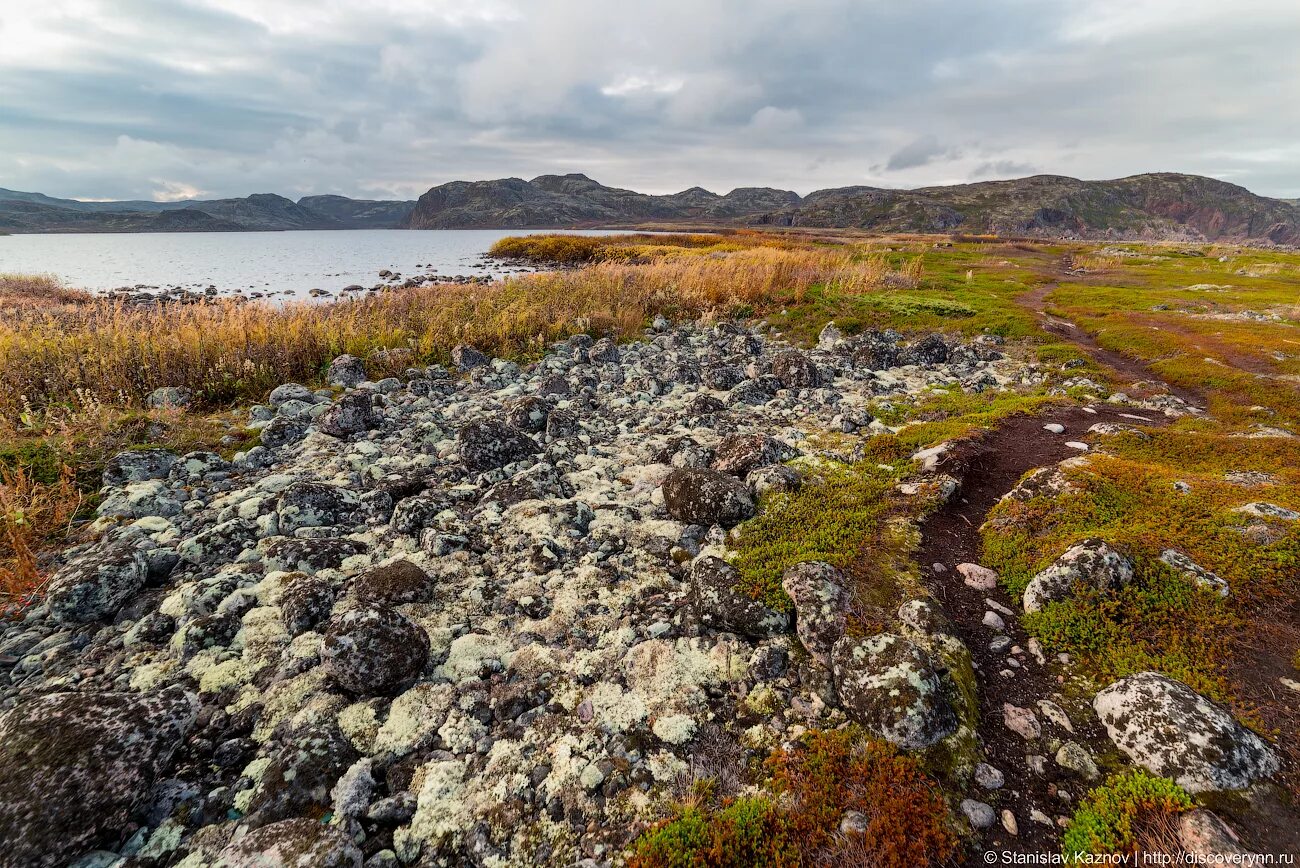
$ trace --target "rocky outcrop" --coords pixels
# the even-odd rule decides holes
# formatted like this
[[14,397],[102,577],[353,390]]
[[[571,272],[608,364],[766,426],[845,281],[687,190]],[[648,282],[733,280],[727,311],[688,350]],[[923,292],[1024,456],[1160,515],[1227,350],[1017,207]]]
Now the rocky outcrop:
[[1190,793],[1242,789],[1271,776],[1280,768],[1276,754],[1263,740],[1237,722],[1227,710],[1200,695],[1186,685],[1157,672],[1144,672],[1121,679],[1099,693],[1092,704],[1114,744],[1133,761],[1157,775],[1171,778]]

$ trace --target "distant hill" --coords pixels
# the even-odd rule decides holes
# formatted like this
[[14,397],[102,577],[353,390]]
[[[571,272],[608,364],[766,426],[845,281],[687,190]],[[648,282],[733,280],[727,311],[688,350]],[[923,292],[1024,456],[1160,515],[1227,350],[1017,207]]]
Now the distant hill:
[[603,186],[583,175],[544,176],[528,181],[516,178],[477,182],[453,182],[435,187],[421,197],[403,225],[410,228],[510,227],[529,228],[631,224],[659,220],[693,222],[865,229],[878,231],[995,233],[1046,237],[1172,240],[1245,240],[1291,245],[1300,244],[1300,207],[1295,202],[1258,196],[1241,187],[1205,177],[1166,173],[1139,175],[1111,181],[1085,181],[1059,176],[1037,176],[1014,180],[903,190],[859,186],[819,190],[803,198],[792,192],[768,188],[740,188],[722,196],[697,187],[671,195],[654,196]]
[[279,195],[264,193],[238,198],[168,202],[130,201],[86,202],[0,188],[0,231],[15,233],[48,232],[162,232],[185,231],[259,231],[309,229],[394,228],[403,220],[415,202],[354,200],[339,196],[308,196],[296,203]]
[[879,231],[935,233],[991,233],[1056,238],[1155,240],[1215,240],[1300,245],[1300,202],[1258,196],[1239,186],[1205,177],[1159,172],[1106,181],[1086,181],[1060,176],[1042,175],[1019,179],[907,190],[857,186],[820,190],[803,197],[791,191],[761,187],[738,188],[722,195],[697,187],[669,195],[651,195],[603,185],[582,174],[545,175],[529,180],[452,181],[432,188],[416,201],[358,200],[336,195],[306,196],[297,202],[267,193],[231,199],[172,202],[84,202],[0,189],[0,232],[104,232],[396,228],[426,229],[618,227],[658,222],[861,229]]

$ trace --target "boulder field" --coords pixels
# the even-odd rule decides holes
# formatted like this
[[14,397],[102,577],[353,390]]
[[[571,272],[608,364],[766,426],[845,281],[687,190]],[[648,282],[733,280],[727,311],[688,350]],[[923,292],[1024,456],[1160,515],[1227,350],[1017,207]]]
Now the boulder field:
[[[934,600],[909,599],[890,628],[871,636],[845,631],[851,584],[834,565],[811,561],[785,571],[786,606],[748,594],[730,557],[736,526],[759,512],[764,497],[798,488],[826,461],[819,435],[886,432],[868,405],[938,386],[975,392],[1037,385],[1044,372],[1002,353],[993,337],[955,344],[936,335],[909,342],[890,332],[845,337],[828,328],[815,350],[803,351],[740,324],[671,325],[661,319],[637,341],[621,345],[576,334],[527,367],[458,347],[450,371],[434,364],[373,383],[360,360],[342,356],[331,367],[332,390],[283,384],[249,414],[262,443],[227,460],[213,453],[124,452],[108,463],[94,540],[69,551],[42,601],[0,632],[0,865],[114,866],[611,865],[689,778],[697,752],[725,734],[758,758],[809,728],[855,723],[909,751],[978,743],[969,695],[958,682],[970,659]],[[1186,686],[1145,674],[1106,688],[1095,707],[1117,746],[1134,761],[1201,789],[1245,786],[1277,768],[1269,747]],[[1057,599],[1080,582],[1108,588],[1132,579],[1132,566],[1104,543],[1084,540],[1036,580],[1034,601]],[[978,828],[994,823],[990,806],[954,797],[954,812]],[[975,762],[974,779],[1001,785],[1001,771]],[[1069,761],[1095,773],[1086,751]]]

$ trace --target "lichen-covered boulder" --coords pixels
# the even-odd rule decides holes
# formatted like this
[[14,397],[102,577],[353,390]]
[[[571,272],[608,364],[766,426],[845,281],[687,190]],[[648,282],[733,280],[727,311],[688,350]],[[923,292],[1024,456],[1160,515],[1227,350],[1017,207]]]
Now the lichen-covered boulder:
[[1048,603],[1062,601],[1070,597],[1077,583],[1101,590],[1112,590],[1125,586],[1134,578],[1133,564],[1122,554],[1103,541],[1096,539],[1088,539],[1069,548],[1047,568],[1033,577],[1024,591],[1023,601],[1025,612],[1038,612]]
[[352,593],[361,601],[391,605],[428,602],[433,599],[436,586],[431,577],[425,571],[409,560],[401,559],[372,568],[360,576],[352,584]]
[[318,427],[321,432],[337,438],[345,438],[351,435],[377,428],[382,424],[383,416],[375,407],[373,397],[365,392],[357,392],[344,395],[336,401],[319,417]]
[[295,636],[312,629],[330,615],[334,600],[334,593],[329,584],[316,577],[298,573],[285,580],[279,603],[282,621],[289,636]]
[[588,357],[593,364],[603,364],[609,362],[615,363],[620,361],[620,352],[617,344],[612,338],[602,338],[593,343],[588,349]]
[[97,515],[103,518],[132,519],[151,517],[172,517],[180,513],[188,496],[184,491],[170,487],[164,480],[150,480],[128,484],[119,488],[105,489],[105,495],[96,509]]
[[268,571],[298,571],[314,575],[318,570],[337,568],[347,557],[364,552],[365,546],[353,540],[338,538],[314,538],[304,539],[281,537],[264,539],[258,546],[263,553],[264,563]]
[[856,366],[875,371],[897,367],[900,363],[900,353],[897,334],[890,331],[882,332],[875,330],[867,330],[839,344],[839,349],[849,351]]
[[745,483],[732,476],[704,468],[683,468],[672,471],[664,480],[662,487],[665,506],[672,517],[680,521],[708,526],[716,524],[729,527],[753,516],[755,509],[754,499]]
[[359,605],[336,616],[331,620],[321,643],[321,658],[327,672],[336,682],[349,691],[364,695],[385,695],[416,676],[423,668],[429,656],[429,639],[423,628],[391,608],[371,603]]
[[542,451],[536,441],[517,429],[496,420],[487,420],[463,425],[456,435],[461,459],[470,471],[483,471],[497,468]]
[[796,631],[801,643],[811,656],[824,666],[829,667],[832,648],[843,635],[848,598],[842,572],[830,564],[819,561],[806,561],[788,568],[783,574],[782,587],[794,603],[796,615]]
[[1229,711],[1201,695],[1183,683],[1156,672],[1144,672],[1122,678],[1098,693],[1092,705],[1115,745],[1133,761],[1157,775],[1171,778],[1190,793],[1242,789],[1277,772],[1280,762],[1271,748],[1258,736],[1238,723]]
[[752,471],[760,467],[779,464],[794,457],[797,453],[793,448],[768,435],[758,433],[742,434],[738,433],[729,435],[716,447],[712,466],[715,470],[742,478]]
[[333,723],[306,726],[299,730],[285,733],[270,755],[269,762],[248,799],[246,824],[261,826],[314,811],[319,815],[331,804],[330,794],[340,775],[358,758],[354,748]]
[[276,509],[279,530],[286,535],[301,527],[326,527],[342,523],[351,518],[359,507],[359,498],[352,491],[338,486],[309,482],[296,482],[285,488],[279,496]]
[[346,354],[335,358],[330,364],[327,373],[328,382],[333,385],[351,388],[365,381],[367,377],[364,364],[360,358]]
[[236,518],[218,524],[180,542],[177,550],[181,561],[193,564],[217,564],[231,562],[247,547],[253,544],[257,538],[257,526],[252,520]]
[[307,403],[315,403],[315,394],[305,386],[297,383],[286,383],[276,387],[270,393],[267,401],[272,407],[277,408],[290,401],[299,401]]
[[195,398],[194,392],[190,389],[182,386],[165,386],[154,389],[146,398],[145,404],[148,409],[180,409],[188,407],[194,402]]
[[506,421],[508,425],[523,431],[537,432],[545,430],[548,417],[553,406],[545,399],[535,396],[524,396],[511,403],[508,407],[506,415]]
[[934,366],[948,361],[951,351],[941,336],[936,334],[931,334],[905,348],[901,354],[899,360],[904,365]]
[[802,478],[798,471],[786,465],[776,464],[756,468],[748,473],[745,478],[746,485],[759,497],[774,493],[785,493],[797,491],[802,486]]
[[1187,580],[1219,596],[1224,597],[1228,596],[1230,590],[1228,582],[1216,574],[1205,569],[1184,553],[1174,549],[1166,549],[1160,553],[1160,560],[1172,568]]
[[284,416],[277,416],[265,425],[261,430],[261,444],[270,450],[295,443],[301,440],[306,436],[307,426],[304,422]]
[[837,696],[846,714],[876,735],[906,749],[926,748],[956,731],[957,721],[942,678],[927,653],[914,643],[896,635],[880,634],[869,637],[842,637],[834,646],[831,657]]
[[295,818],[274,823],[252,831],[228,846],[218,855],[216,864],[222,868],[343,868],[361,868],[363,854],[341,828],[308,818]]
[[21,703],[0,718],[0,835],[4,840],[2,861],[7,865],[63,866],[92,847],[101,833],[122,831],[147,804],[155,783],[166,775],[175,751],[194,723],[198,708],[192,697],[178,690],[149,695],[121,693],[61,693],[45,695]]
[[462,344],[454,347],[451,352],[451,360],[456,369],[463,372],[471,370],[475,368],[487,366],[490,362],[489,357],[474,347],[469,345]]
[[819,386],[821,382],[821,377],[816,367],[805,353],[792,349],[781,352],[773,358],[771,372],[780,382],[783,388],[794,390]]
[[102,485],[120,487],[128,484],[166,478],[178,458],[174,453],[161,449],[142,449],[120,452],[108,460],[102,473]]
[[720,558],[704,555],[693,562],[691,575],[693,608],[701,622],[712,627],[756,638],[765,638],[789,631],[791,618],[789,614],[771,607],[739,587],[740,575],[736,568]]
[[145,584],[148,574],[148,558],[130,544],[120,543],[104,549],[96,549],[77,558],[57,572],[51,580],[46,598],[52,618],[63,623],[86,623],[112,614]]
[[397,533],[413,535],[434,524],[435,517],[448,508],[451,503],[444,497],[436,494],[426,493],[403,498],[396,503],[390,521],[392,527]]

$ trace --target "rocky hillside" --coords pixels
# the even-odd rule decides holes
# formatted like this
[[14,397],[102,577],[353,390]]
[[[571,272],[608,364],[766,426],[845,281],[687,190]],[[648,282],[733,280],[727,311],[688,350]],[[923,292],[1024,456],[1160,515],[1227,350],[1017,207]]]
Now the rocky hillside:
[[[741,526],[776,495],[818,485],[853,456],[836,452],[837,435],[888,433],[867,406],[937,388],[973,393],[1044,382],[1045,370],[1003,354],[995,337],[957,344],[936,334],[907,343],[889,331],[844,338],[832,326],[807,353],[737,324],[671,326],[660,318],[640,340],[623,346],[578,334],[527,368],[457,347],[454,373],[435,365],[371,383],[362,360],[342,356],[329,369],[336,392],[283,384],[250,413],[262,443],[226,461],[212,453],[123,452],[107,466],[95,538],[70,553],[38,606],[0,632],[0,822],[7,864],[158,866],[610,865],[700,777],[716,772],[721,788],[808,730],[854,725],[928,761],[945,789],[947,825],[970,841],[1003,834],[1045,853],[1107,755],[1175,779],[1192,793],[1241,789],[1277,770],[1273,748],[1185,685],[1154,672],[1121,679],[1083,700],[1057,692],[1061,662],[1013,641],[1016,612],[994,599],[997,578],[973,563],[936,566],[950,584],[940,598],[908,570],[882,563],[881,586],[864,598],[840,569],[823,562],[792,563],[771,595],[745,588],[734,557]],[[1133,565],[1103,541],[1072,546],[1034,580],[1025,608],[1130,580]],[[891,490],[891,534],[910,540],[925,504],[957,496],[955,448],[943,445],[923,451]],[[972,594],[980,630],[974,656],[944,606]],[[863,842],[872,819],[858,810],[832,815],[828,834]],[[1183,414],[1187,407],[1167,397],[1118,409]],[[985,690],[1007,699],[992,716],[975,707]],[[1060,474],[1050,466],[1024,484],[1042,487]]]
[[354,200],[339,196],[306,196],[297,203],[275,194],[255,194],[245,197],[214,200],[189,200],[177,202],[124,201],[116,202],[89,202],[53,198],[39,194],[0,189],[0,230],[12,232],[130,232],[211,231],[269,231],[302,229],[393,228],[406,217],[414,202]]
[[1155,173],[1110,181],[1088,181],[1052,176],[913,190],[850,187],[821,190],[802,198],[791,192],[765,188],[741,188],[721,196],[696,187],[673,195],[650,196],[600,185],[583,175],[544,176],[528,181],[517,179],[443,184],[422,196],[404,224],[410,228],[537,227],[625,224],[661,220],[690,222],[868,229],[878,231],[995,233],[1046,237],[1261,241],[1289,245],[1300,242],[1300,209],[1294,203],[1257,196],[1238,186],[1203,177]]

